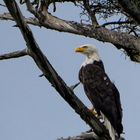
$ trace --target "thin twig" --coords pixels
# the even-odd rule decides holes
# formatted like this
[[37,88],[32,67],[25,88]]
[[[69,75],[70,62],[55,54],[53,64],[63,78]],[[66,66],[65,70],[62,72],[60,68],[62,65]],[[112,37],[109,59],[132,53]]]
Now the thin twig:
[[14,20],[12,16],[8,13],[2,13],[4,14],[0,14],[0,19],[3,20]]
[[[41,27],[41,25],[38,21],[37,18],[24,18],[25,21],[29,24]],[[0,20],[10,20],[14,21],[13,17],[9,14],[11,13],[2,13],[4,14],[0,14]]]
[[5,7],[7,7],[5,5],[0,3],[0,6]]
[[0,56],[0,60],[10,59],[14,58],[23,57],[23,56],[28,55],[27,52],[27,50],[25,49],[22,50],[13,52],[1,55]]
[[126,24],[130,24],[134,22],[132,21],[126,20],[128,21],[117,21],[107,22],[101,25],[103,27],[110,25],[118,24],[119,25]]
[[79,82],[75,84],[69,87],[71,88],[69,89],[73,90],[81,83]]

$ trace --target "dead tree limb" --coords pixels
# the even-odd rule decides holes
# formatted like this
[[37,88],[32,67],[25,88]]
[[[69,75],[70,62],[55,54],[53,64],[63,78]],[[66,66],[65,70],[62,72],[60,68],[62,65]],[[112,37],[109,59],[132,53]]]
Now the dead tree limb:
[[133,61],[140,62],[140,38],[126,33],[114,31],[112,31],[104,27],[98,25],[98,26],[89,25],[81,23],[63,20],[52,15],[48,12],[45,6],[43,7],[42,11],[36,11],[36,10],[32,5],[30,1],[31,0],[27,0],[26,2],[27,8],[39,21],[43,26],[50,29],[57,30],[61,32],[67,32],[76,34],[81,35],[83,35],[87,37],[94,38],[100,41],[110,42],[111,43],[119,49],[124,49],[126,53],[131,59]]
[[[66,138],[63,138],[63,137],[56,139],[59,140],[104,140],[99,138],[99,136],[98,138],[94,132],[89,132],[87,133],[83,133],[77,136],[71,136],[73,137],[70,136]],[[116,137],[116,140],[125,140],[125,139],[121,137],[122,138],[117,139]]]
[[22,57],[26,55],[28,55],[26,49],[24,49],[24,50],[12,52],[10,53],[0,55],[0,60],[2,60],[14,58]]
[[[37,19],[35,18],[25,18],[23,19],[27,22],[26,23],[37,26],[41,27],[41,25]],[[2,13],[4,14],[0,14],[0,20],[9,20],[14,21],[14,19],[11,15],[10,13]]]
[[101,140],[99,137],[98,138],[94,132],[89,132],[87,133],[83,133],[77,136],[69,137],[65,138],[61,137],[63,138],[59,138],[56,140]]
[[[86,24],[70,21],[63,20],[52,15],[46,11],[39,12],[31,5],[29,0],[26,0],[26,4],[28,1],[28,6],[27,4],[28,10],[37,18],[24,18],[27,23],[35,25],[41,27],[41,26],[46,28],[49,29],[56,30],[62,32],[66,32],[70,33],[84,36],[97,39],[97,40],[105,42],[109,42],[113,44],[119,49],[124,49],[126,53],[130,58],[131,60],[136,62],[140,62],[140,38],[133,35],[128,34],[123,32],[112,31],[104,27],[100,26],[98,26],[98,27]],[[8,20],[13,20],[13,18],[9,15],[5,13],[6,14],[0,14],[0,19],[5,20],[10,19]]]
[[52,66],[45,55],[43,54],[35,40],[31,31],[29,27],[24,20],[24,18],[15,0],[4,0],[5,3],[11,15],[12,15],[22,34],[26,43],[28,50],[27,50],[30,55],[48,80],[52,85],[58,92],[69,105],[74,109],[76,113],[78,113],[83,120],[92,128],[97,135],[99,137],[104,139],[105,140],[110,140],[110,138],[108,132],[104,126],[88,109],[78,98],[73,92],[66,84],[63,80],[57,73]]
[[140,38],[126,33],[114,31],[112,31],[104,27],[100,26],[95,27],[92,25],[83,24],[75,22],[63,20],[54,16],[49,13],[45,7],[44,8],[42,12],[37,12],[33,6],[31,5],[30,0],[28,0],[26,1],[27,9],[38,19],[42,26],[50,29],[57,30],[61,32],[67,32],[80,35],[83,35],[87,37],[94,38],[100,41],[110,42],[111,43],[119,49],[124,49],[127,54],[131,59],[133,61],[140,62]]

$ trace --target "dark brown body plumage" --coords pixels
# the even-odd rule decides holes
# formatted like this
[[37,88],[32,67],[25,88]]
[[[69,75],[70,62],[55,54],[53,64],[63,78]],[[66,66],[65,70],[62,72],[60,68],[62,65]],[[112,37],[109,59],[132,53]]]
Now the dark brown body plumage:
[[100,111],[107,117],[113,127],[114,127],[119,137],[122,132],[123,132],[122,119],[122,110],[121,106],[120,97],[119,93],[115,85],[111,82],[109,78],[105,72],[104,67],[102,61],[94,61],[93,64],[88,64],[86,65],[81,67],[79,74],[79,79],[82,84],[83,84],[85,92],[87,96],[93,105],[99,115],[100,113]]

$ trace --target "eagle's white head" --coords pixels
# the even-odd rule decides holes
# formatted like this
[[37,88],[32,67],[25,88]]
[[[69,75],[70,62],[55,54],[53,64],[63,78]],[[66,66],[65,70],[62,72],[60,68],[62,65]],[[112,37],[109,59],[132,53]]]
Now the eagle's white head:
[[81,46],[75,49],[75,53],[76,52],[86,55],[86,59],[84,63],[81,65],[84,66],[87,64],[93,63],[95,61],[100,61],[100,56],[99,56],[97,48],[93,45],[87,44],[83,45],[81,45]]

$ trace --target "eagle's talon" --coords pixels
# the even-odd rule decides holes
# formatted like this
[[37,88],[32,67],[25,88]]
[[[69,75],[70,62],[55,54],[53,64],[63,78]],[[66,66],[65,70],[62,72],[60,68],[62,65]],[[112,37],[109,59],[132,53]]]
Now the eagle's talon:
[[101,115],[99,115],[95,109],[96,108],[92,108],[90,109],[89,109],[92,114],[97,118],[100,120],[101,119],[102,119]]

